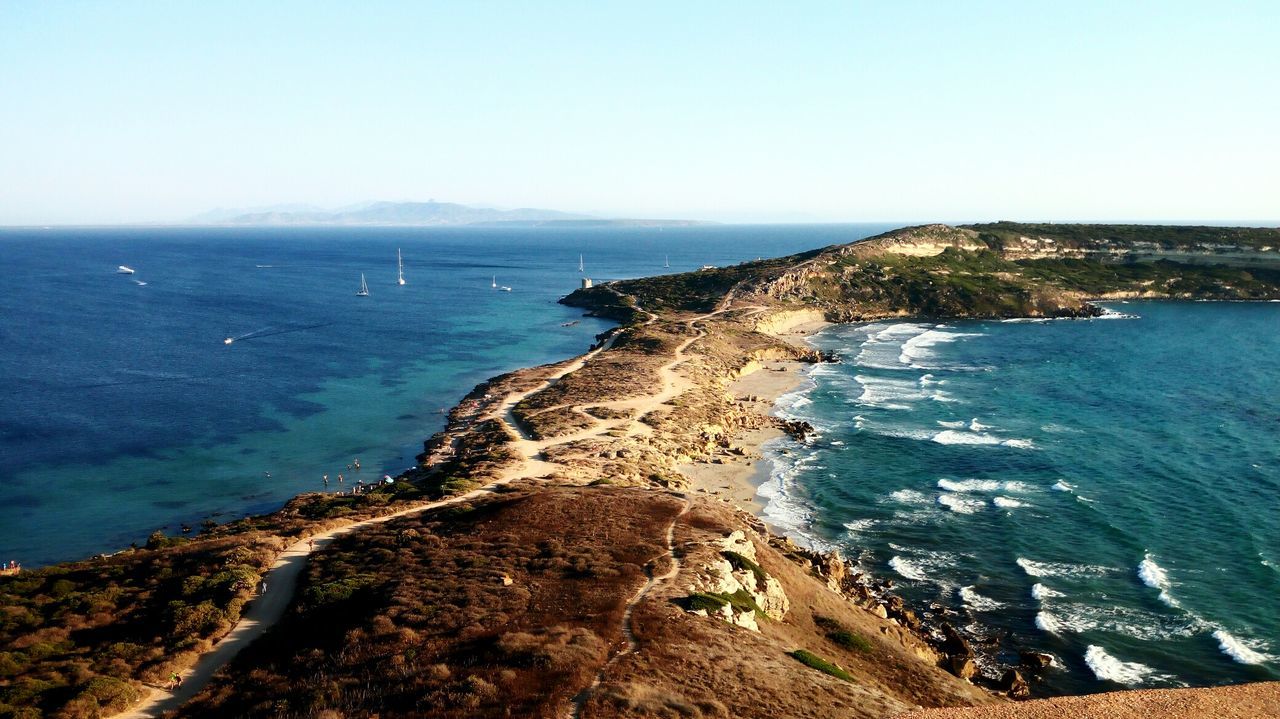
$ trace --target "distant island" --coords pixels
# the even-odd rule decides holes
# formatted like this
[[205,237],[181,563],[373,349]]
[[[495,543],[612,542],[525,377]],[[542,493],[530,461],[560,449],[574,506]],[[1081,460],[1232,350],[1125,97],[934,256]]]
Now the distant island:
[[377,202],[353,207],[329,210],[306,205],[285,205],[248,209],[217,209],[190,218],[187,224],[208,225],[263,226],[510,226],[527,227],[550,226],[557,227],[684,226],[709,224],[695,220],[607,218],[536,208],[497,209],[430,200],[426,202]]

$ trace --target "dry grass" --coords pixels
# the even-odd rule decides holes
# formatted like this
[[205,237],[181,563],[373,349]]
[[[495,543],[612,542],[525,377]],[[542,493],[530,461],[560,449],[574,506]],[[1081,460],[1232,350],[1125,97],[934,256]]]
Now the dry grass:
[[518,490],[463,506],[455,506],[384,524],[338,541],[307,570],[300,604],[279,626],[240,657],[221,682],[209,687],[184,713],[196,716],[313,716],[328,710],[344,716],[551,716],[565,712],[570,696],[586,686],[620,639],[620,620],[626,601],[644,581],[644,564],[664,551],[664,527],[679,510],[679,502],[656,492],[612,487],[541,487],[534,491]]
[[153,547],[98,560],[59,565],[0,580],[0,703],[0,716],[95,717],[125,709],[143,696],[142,682],[162,683],[170,672],[188,667],[197,654],[232,627],[262,574],[284,544],[278,538],[250,532],[219,539],[176,542],[153,536]]

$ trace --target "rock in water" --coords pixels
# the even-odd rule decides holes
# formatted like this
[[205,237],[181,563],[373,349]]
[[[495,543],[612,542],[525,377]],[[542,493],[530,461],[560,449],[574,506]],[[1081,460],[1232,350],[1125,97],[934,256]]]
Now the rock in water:
[[1041,671],[1050,667],[1053,662],[1053,656],[1045,653],[1030,651],[1021,651],[1019,657],[1021,666],[1025,667],[1033,671]]
[[1011,668],[1004,673],[997,686],[1000,691],[1004,692],[1011,698],[1020,699],[1029,697],[1030,693],[1029,685],[1018,671]]
[[953,674],[961,679],[970,680],[977,674],[977,667],[975,662],[970,658],[966,656],[952,656],[945,662],[945,668]]

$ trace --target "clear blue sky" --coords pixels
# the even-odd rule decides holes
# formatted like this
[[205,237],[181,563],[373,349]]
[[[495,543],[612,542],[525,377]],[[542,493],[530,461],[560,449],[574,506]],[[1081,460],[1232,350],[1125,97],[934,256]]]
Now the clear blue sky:
[[508,207],[535,206],[616,216],[687,217],[726,221],[1127,220],[1280,220],[1280,2],[1000,2],[672,3],[536,2],[373,3],[25,2],[0,2],[0,224],[174,221],[213,208],[295,203],[337,206],[369,200],[437,200]]

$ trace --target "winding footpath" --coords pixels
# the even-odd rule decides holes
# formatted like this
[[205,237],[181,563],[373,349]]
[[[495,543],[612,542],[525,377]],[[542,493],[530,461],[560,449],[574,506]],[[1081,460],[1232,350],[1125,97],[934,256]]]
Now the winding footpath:
[[184,674],[181,687],[172,691],[155,688],[147,698],[131,709],[116,715],[114,719],[133,719],[154,718],[178,708],[202,690],[215,673],[283,617],[295,594],[299,578],[312,552],[323,550],[337,537],[401,517],[491,494],[498,487],[509,482],[511,478],[504,478],[461,495],[403,509],[393,513],[331,529],[297,541],[285,549],[263,577],[267,590],[253,600],[234,627],[208,652],[200,656],[194,667]]
[[[266,590],[252,601],[233,628],[184,673],[180,688],[169,690],[155,687],[139,705],[111,717],[115,719],[156,718],[177,709],[201,691],[219,670],[282,618],[294,597],[302,571],[313,552],[323,550],[337,537],[398,518],[492,494],[495,489],[516,479],[545,475],[560,467],[543,459],[543,451],[548,447],[601,436],[623,424],[634,427],[641,417],[679,394],[677,367],[687,360],[685,351],[708,333],[696,323],[733,309],[728,302],[721,302],[715,311],[686,320],[684,324],[698,333],[677,346],[671,361],[658,368],[662,389],[651,395],[583,406],[629,409],[632,416],[621,420],[595,420],[595,426],[570,435],[535,441],[521,428],[513,413],[515,405],[525,398],[547,388],[612,347],[619,334],[617,330],[598,347],[580,356],[530,390],[508,395],[494,412],[518,438],[512,443],[523,459],[522,464],[509,470],[492,483],[463,494],[402,509],[397,512],[341,526],[298,540],[286,548],[263,577]],[[688,502],[667,529],[667,555],[671,560],[671,568],[661,576],[651,577],[628,602],[621,624],[628,646],[603,665],[592,685],[574,698],[574,717],[602,680],[605,672],[618,659],[637,650],[630,619],[634,608],[655,585],[677,575],[680,565],[674,554],[674,529],[678,520],[688,509]],[[658,317],[650,312],[645,325],[653,324]]]
[[[681,564],[675,552],[674,533],[679,520],[687,513],[690,507],[687,497],[682,497],[683,502],[681,510],[671,521],[666,530],[666,552],[662,556],[668,557],[669,567],[662,575],[650,575],[645,584],[641,586],[628,602],[624,610],[620,628],[627,646],[609,658],[598,671],[591,684],[572,698],[570,715],[571,719],[579,719],[584,706],[603,682],[606,672],[623,657],[639,652],[639,646],[634,633],[633,616],[636,606],[658,585],[675,577],[681,569]],[[645,564],[650,569],[657,557]]]

